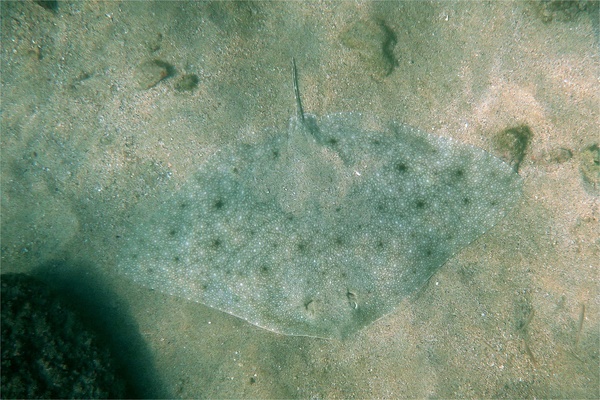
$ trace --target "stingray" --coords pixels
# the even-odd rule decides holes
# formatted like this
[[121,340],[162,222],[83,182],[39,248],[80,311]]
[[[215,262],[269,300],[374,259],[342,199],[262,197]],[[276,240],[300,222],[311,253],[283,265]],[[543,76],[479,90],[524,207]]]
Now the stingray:
[[281,334],[331,338],[345,338],[394,310],[406,296],[418,290],[451,257],[497,223],[516,204],[521,192],[521,179],[509,165],[483,150],[448,139],[431,135],[413,127],[393,122],[378,130],[361,113],[341,113],[317,117],[303,112],[295,66],[293,62],[293,86],[297,111],[285,129],[268,129],[259,143],[234,143],[211,156],[176,193],[139,207],[122,237],[123,245],[118,254],[118,269],[144,286],[201,303],[243,319],[255,325]]

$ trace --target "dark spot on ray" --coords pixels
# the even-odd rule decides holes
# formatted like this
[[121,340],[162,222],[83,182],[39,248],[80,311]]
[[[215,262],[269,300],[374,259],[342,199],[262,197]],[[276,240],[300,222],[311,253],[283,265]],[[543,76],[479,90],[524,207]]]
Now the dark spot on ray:
[[181,209],[185,209],[188,205],[187,203],[183,202],[179,204],[179,208]]
[[407,172],[408,168],[406,164],[402,162],[399,162],[394,165],[394,169],[398,172],[400,173],[404,173]]
[[465,174],[465,173],[464,169],[460,168],[453,171],[453,176],[456,178],[460,178],[464,176]]
[[300,242],[297,244],[297,248],[301,253],[305,252],[307,248],[307,244],[304,242]]
[[173,259],[173,261],[178,262],[180,261],[180,257],[179,256],[175,256]]
[[343,241],[341,237],[338,237],[334,238],[334,243],[335,245],[339,246],[343,245]]
[[339,206],[335,207],[335,211],[338,212],[342,211],[341,210],[341,208],[342,207]]
[[426,206],[426,202],[423,200],[417,200],[415,204],[416,208],[419,209],[424,209]]
[[304,301],[303,305],[305,309],[307,311],[312,307],[314,300],[310,299]]
[[339,141],[335,138],[330,138],[327,140],[327,144],[332,145],[336,145],[338,142]]
[[386,211],[386,207],[384,203],[380,203],[376,205],[376,210],[380,212],[382,212]]
[[177,232],[175,229],[172,229],[167,233],[171,236],[175,236]]
[[221,247],[222,246],[222,242],[220,238],[214,238],[216,239],[212,239],[210,245],[213,249],[217,249]]
[[465,197],[462,199],[462,203],[465,205],[471,204],[470,203],[471,201],[469,197]]
[[381,249],[383,248],[384,244],[382,240],[378,240],[376,243],[376,248]]
[[272,159],[274,159],[275,160],[279,158],[280,154],[279,150],[275,149],[274,150],[273,149],[271,153]]
[[223,200],[223,199],[220,198],[216,200],[213,205],[213,208],[217,210],[221,210],[224,207],[225,203]]
[[261,273],[265,273],[269,272],[269,267],[265,266],[267,265],[263,265],[260,267],[260,271]]

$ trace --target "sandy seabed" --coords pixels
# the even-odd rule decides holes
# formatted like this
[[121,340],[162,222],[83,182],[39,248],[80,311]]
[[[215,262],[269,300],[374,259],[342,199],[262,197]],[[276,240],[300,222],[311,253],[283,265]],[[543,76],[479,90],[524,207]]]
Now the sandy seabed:
[[[56,7],[25,1],[1,3],[1,97],[2,271],[34,274],[76,300],[84,312],[92,314],[122,359],[138,396],[208,398],[528,397],[599,398],[599,244],[598,229],[599,35],[597,2],[277,2],[273,3],[109,1],[59,2]],[[277,335],[210,308],[138,286],[114,272],[116,246],[124,224],[137,203],[176,191],[202,164],[207,156],[232,143],[258,141],[267,126],[285,127],[294,110],[289,64],[293,56],[298,64],[305,111],[319,115],[350,111],[372,115],[381,120],[395,120],[494,152],[493,137],[505,129],[526,125],[533,135],[518,170],[524,181],[524,194],[518,206],[495,227],[445,264],[422,290],[399,304],[397,310],[343,342]]]

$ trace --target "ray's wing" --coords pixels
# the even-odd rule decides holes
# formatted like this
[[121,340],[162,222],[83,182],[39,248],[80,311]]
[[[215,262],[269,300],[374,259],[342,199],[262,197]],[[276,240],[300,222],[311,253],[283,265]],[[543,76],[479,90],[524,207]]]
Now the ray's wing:
[[285,334],[343,338],[393,310],[403,297],[417,289],[452,255],[493,225],[515,201],[519,185],[518,177],[499,160],[480,150],[427,135],[407,127],[397,126],[386,133],[366,130],[359,114],[325,116],[319,123],[314,142],[294,143],[288,133],[277,133],[256,145],[243,145],[221,153],[198,171],[194,178],[169,200],[143,208],[134,220],[120,262],[125,272],[142,284],[196,301],[240,317],[258,326]]

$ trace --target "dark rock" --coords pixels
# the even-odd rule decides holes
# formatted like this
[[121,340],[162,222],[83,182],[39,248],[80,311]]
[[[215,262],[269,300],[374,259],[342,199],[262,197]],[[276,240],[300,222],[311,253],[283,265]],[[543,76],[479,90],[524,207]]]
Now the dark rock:
[[115,373],[113,361],[107,349],[101,345],[99,338],[85,327],[78,316],[60,299],[41,282],[24,274],[2,274],[1,279],[1,384],[2,398],[115,398],[124,397],[125,384]]
[[58,1],[56,0],[35,0],[36,3],[42,7],[48,10],[53,12],[57,12],[58,10]]

